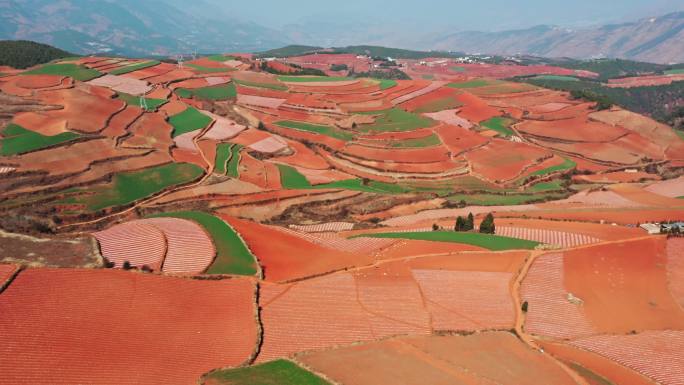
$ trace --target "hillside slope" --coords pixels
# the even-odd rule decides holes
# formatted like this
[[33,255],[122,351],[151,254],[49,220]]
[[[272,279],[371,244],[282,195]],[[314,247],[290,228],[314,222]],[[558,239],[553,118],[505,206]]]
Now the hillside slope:
[[684,62],[684,12],[677,12],[660,17],[643,19],[635,22],[576,30],[550,26],[539,26],[522,30],[495,32],[460,32],[437,38],[426,43],[435,49],[504,54],[529,54],[550,57],[592,58],[599,57],[614,57],[658,63]]

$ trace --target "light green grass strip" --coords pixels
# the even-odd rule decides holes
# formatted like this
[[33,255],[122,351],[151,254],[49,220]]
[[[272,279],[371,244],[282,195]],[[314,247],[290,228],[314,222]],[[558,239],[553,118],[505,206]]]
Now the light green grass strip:
[[539,75],[534,77],[533,78],[533,79],[540,80],[547,80],[566,81],[579,81],[579,79],[575,77],[570,76],[556,75]]
[[565,158],[564,157],[564,161],[562,164],[554,166],[549,167],[535,172],[529,175],[532,175],[530,176],[544,175],[559,171],[561,171],[571,169],[577,166],[577,164],[573,161],[569,159]]
[[355,80],[354,78],[344,77],[339,77],[317,76],[291,76],[283,75],[278,77],[278,79],[283,82],[295,82],[299,83],[314,82],[329,82],[348,81]]
[[368,112],[364,112],[361,114],[372,115],[378,115],[374,123],[370,124],[363,124],[358,126],[357,130],[367,133],[372,132],[395,132],[410,131],[431,126],[436,123],[431,119],[396,108],[389,109],[391,110]]
[[525,240],[488,234],[459,232],[451,231],[434,231],[432,232],[387,233],[367,234],[363,234],[352,237],[353,238],[365,237],[420,240],[468,244],[488,249],[494,251],[510,250],[529,249],[533,249],[541,243]]
[[673,70],[669,70],[665,71],[665,74],[670,75],[675,75],[684,74],[684,69],[671,69]]
[[300,122],[292,121],[280,121],[275,123],[276,125],[287,128],[316,133],[334,138],[345,141],[350,141],[355,137],[351,133],[329,126],[318,125]]
[[227,100],[236,98],[237,94],[235,84],[231,82],[227,84],[212,86],[195,89],[186,89],[180,88],[173,91],[182,98],[191,98],[195,96],[200,99],[211,100]]
[[481,127],[482,126],[495,131],[506,137],[514,136],[514,131],[509,127],[514,121],[511,119],[499,117],[495,117],[481,123]]
[[230,274],[252,276],[257,274],[255,258],[233,228],[221,219],[209,214],[198,211],[185,211],[183,212],[175,212],[156,214],[151,217],[171,217],[191,220],[200,224],[210,235],[216,248],[217,255],[215,259],[206,272],[206,274]]

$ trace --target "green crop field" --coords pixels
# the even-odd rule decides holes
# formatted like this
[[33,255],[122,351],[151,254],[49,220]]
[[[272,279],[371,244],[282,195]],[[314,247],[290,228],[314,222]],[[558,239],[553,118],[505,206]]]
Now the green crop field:
[[409,139],[398,141],[394,141],[390,142],[390,147],[397,148],[418,148],[438,146],[442,143],[440,139],[437,135],[433,133],[429,136],[423,138]]
[[115,75],[121,75],[142,69],[152,67],[160,64],[160,62],[155,60],[143,62],[122,67],[117,69],[110,72],[110,74]]
[[136,171],[115,174],[111,183],[91,189],[84,189],[79,191],[86,193],[61,202],[65,203],[84,204],[89,211],[96,211],[111,207],[123,206],[144,198],[152,196],[170,187],[190,183],[203,175],[204,170],[197,165],[185,163],[172,163]]
[[514,120],[507,118],[495,117],[481,123],[481,127],[482,126],[495,131],[506,137],[512,136],[516,133],[509,127],[514,123]]
[[533,194],[504,194],[479,193],[477,194],[457,194],[448,196],[447,199],[453,203],[458,203],[462,201],[465,201],[467,205],[488,206],[511,205],[519,205],[566,198],[567,194],[563,193]]
[[277,84],[261,83],[245,81],[243,80],[233,79],[233,82],[240,85],[257,88],[263,88],[277,90],[281,91],[285,91],[289,88],[286,85],[282,84]]
[[367,133],[372,132],[389,132],[410,131],[421,128],[430,127],[436,123],[431,119],[396,108],[383,111],[365,112],[362,114],[373,115],[377,115],[376,120],[373,124],[365,124],[357,126],[357,130]]
[[292,121],[280,121],[275,123],[276,125],[288,128],[315,133],[331,137],[345,141],[353,140],[353,134],[343,130],[334,127],[328,126],[318,125],[300,122]]
[[219,68],[207,67],[190,63],[184,63],[184,66],[199,71],[197,72],[210,73],[217,73],[234,71],[234,69],[227,67],[223,68]]
[[21,73],[27,75],[52,75],[67,76],[79,81],[88,81],[103,75],[98,71],[93,69],[89,69],[84,66],[78,65],[71,63],[64,63],[60,64],[48,64],[32,70]]
[[533,192],[538,192],[559,191],[566,190],[562,184],[562,180],[554,180],[549,182],[543,182],[535,184],[528,188],[527,190]]
[[483,87],[493,85],[499,83],[495,81],[490,81],[483,79],[476,79],[474,80],[464,82],[452,83],[447,84],[447,87],[460,89],[475,88]]
[[188,106],[186,110],[169,118],[169,122],[174,128],[172,135],[172,138],[182,134],[205,128],[212,120],[210,117],[203,114],[193,107]]
[[437,112],[445,110],[455,109],[464,105],[453,97],[443,97],[445,98],[436,99],[422,105],[413,111],[416,113],[430,113]]
[[239,178],[238,164],[239,166],[239,153],[243,146],[238,144],[228,143],[222,143],[217,146],[217,151],[215,161],[215,172],[222,175],[226,175],[235,178]]
[[217,385],[330,385],[327,381],[302,368],[290,361],[281,359],[262,364],[246,367],[230,369],[224,369],[212,372],[206,375],[206,379]]
[[673,69],[671,70],[666,70],[664,73],[668,75],[673,75],[684,74],[684,69]]
[[171,217],[191,220],[197,222],[209,233],[215,245],[217,254],[215,259],[206,272],[206,274],[228,274],[254,276],[257,272],[255,258],[233,228],[221,219],[207,213],[196,211],[186,211],[184,212],[175,212],[156,214],[151,217]]
[[222,62],[236,59],[234,56],[218,54],[219,55],[214,55],[206,57],[206,59],[213,61]]
[[281,164],[277,164],[278,169],[279,169],[282,187],[286,189],[309,189],[313,188],[313,187],[303,174],[302,174],[293,167],[286,165]]
[[450,70],[456,72],[464,72],[466,68],[458,66],[453,66],[455,67],[451,67]]
[[[117,97],[125,102],[129,105],[140,106],[140,97],[120,92],[118,92]],[[155,111],[159,107],[168,102],[166,99],[144,98],[147,105],[147,111]]]
[[564,157],[564,161],[562,164],[554,166],[549,167],[535,172],[531,174],[531,176],[546,175],[554,172],[567,170],[575,167],[578,165],[573,161],[569,159],[565,158]]
[[339,77],[317,76],[292,76],[282,75],[277,78],[283,82],[329,82],[348,81],[355,80],[354,78],[344,77]]
[[397,84],[398,83],[394,80],[390,79],[377,79],[379,83],[379,86],[381,90],[385,90],[396,86]]
[[567,81],[579,81],[579,79],[575,77],[571,76],[553,75],[537,75],[539,76],[534,76],[533,79],[544,80],[548,80]]
[[430,74],[423,74],[425,75],[421,75],[421,78],[425,80],[434,80],[434,75]]
[[191,98],[194,96],[199,99],[212,100],[227,100],[236,98],[237,94],[235,84],[231,82],[231,83],[221,85],[206,87],[195,89],[185,89],[181,88],[174,91],[177,95],[183,98]]
[[434,231],[432,232],[385,233],[369,234],[363,234],[352,237],[355,238],[363,237],[382,238],[403,239],[458,243],[467,244],[485,248],[494,251],[510,250],[529,249],[533,249],[541,243],[531,241],[488,234],[447,231]]
[[34,151],[74,140],[81,137],[80,135],[70,132],[61,133],[54,136],[46,136],[26,129],[15,124],[10,124],[1,132],[0,145],[0,155],[5,156],[16,155]]

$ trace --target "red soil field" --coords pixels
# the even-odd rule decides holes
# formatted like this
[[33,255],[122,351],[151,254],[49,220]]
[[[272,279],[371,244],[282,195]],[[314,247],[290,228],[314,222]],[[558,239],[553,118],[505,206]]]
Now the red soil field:
[[484,145],[489,142],[489,139],[474,132],[461,127],[450,125],[445,125],[443,124],[436,127],[435,131],[439,136],[444,145],[454,154],[460,154],[468,150]]
[[167,251],[167,243],[163,232],[158,228],[152,224],[144,221],[132,221],[113,226],[103,231],[98,232],[91,234],[99,241],[101,255],[120,269],[127,260],[134,267],[140,267],[147,266],[153,270],[160,271],[162,263]]
[[509,292],[509,285],[513,274],[497,272],[469,272],[434,270],[413,270],[413,275],[424,294],[428,310],[432,315],[432,325],[435,330],[475,330],[511,328],[514,322],[514,312],[512,299]]
[[619,171],[617,172],[612,172],[603,174],[583,175],[577,175],[573,177],[574,181],[590,183],[615,183],[638,182],[644,180],[659,180],[660,176],[643,172],[629,172]]
[[123,147],[155,149],[166,152],[174,143],[171,134],[173,127],[169,124],[161,113],[145,113],[130,126],[128,131],[133,135],[126,138],[121,144]]
[[[570,345],[557,343],[541,340],[536,341],[546,352],[565,363],[571,363],[579,365],[604,378],[614,384],[653,385],[652,381],[632,370],[600,355],[576,348]],[[602,385],[595,379],[584,376],[590,385]]]
[[9,281],[18,269],[19,268],[17,265],[9,264],[0,264],[0,289],[4,288],[5,284]]
[[593,334],[595,329],[587,317],[586,310],[583,306],[574,304],[569,301],[565,275],[563,253],[553,253],[544,255],[536,259],[530,268],[520,287],[521,300],[529,303],[524,326],[528,333],[549,337],[566,338]]
[[409,101],[402,103],[402,108],[412,112],[421,107],[435,102],[441,100],[448,98],[453,98],[461,92],[456,89],[447,87],[443,87],[435,90],[426,94],[416,97]]
[[319,156],[312,150],[300,142],[289,140],[287,142],[288,147],[294,151],[293,155],[278,158],[278,162],[285,163],[294,166],[318,170],[325,170],[329,169],[329,165]]
[[129,105],[122,111],[114,115],[106,127],[101,133],[103,135],[113,139],[120,137],[126,134],[128,129],[144,112],[138,107]]
[[221,215],[222,219],[229,223],[243,238],[251,250],[258,259],[264,270],[265,279],[269,281],[285,281],[304,278],[361,264],[367,264],[370,260],[369,256],[357,255],[341,251],[336,251],[321,247],[273,227],[265,226],[257,223]]
[[454,254],[465,251],[485,251],[486,249],[470,245],[445,242],[436,242],[416,240],[401,240],[391,246],[379,251],[375,254],[376,258],[384,260],[422,255]]
[[187,280],[115,270],[30,269],[21,273],[0,297],[0,353],[4,359],[0,360],[1,384],[183,384],[195,383],[202,374],[214,368],[242,365],[255,350],[257,330],[255,320],[254,285],[250,280],[236,279],[216,281]]
[[326,136],[320,135],[315,133],[282,127],[277,125],[267,125],[269,130],[283,137],[299,141],[307,140],[313,143],[319,143],[335,150],[339,150],[345,147],[345,142],[341,140]]
[[667,241],[666,251],[667,259],[667,279],[670,292],[677,302],[684,308],[684,239],[680,238],[672,238]]
[[684,202],[679,199],[666,197],[648,191],[642,188],[641,186],[633,184],[619,184],[608,187],[610,190],[625,198],[642,206],[655,207],[671,207],[684,206]]
[[149,72],[140,74],[140,76],[144,76],[144,79],[152,84],[168,84],[171,82],[187,79],[193,77],[194,73],[190,71],[177,69],[172,69],[169,71],[164,70],[162,71],[158,71],[158,73]]
[[160,107],[159,111],[165,113],[168,117],[181,113],[187,109],[187,105],[181,101],[173,100]]
[[534,135],[539,137],[552,138],[567,141],[580,141],[603,142],[613,141],[625,134],[627,131],[621,127],[613,126],[587,120],[585,116],[580,116],[571,119],[542,121],[536,120],[524,120],[515,127],[522,133]]
[[271,189],[276,190],[281,188],[280,179],[280,172],[276,165],[272,163],[256,159],[243,150],[240,155],[240,162],[238,167],[239,175],[239,179],[243,181],[248,182],[265,189]]
[[16,82],[15,81],[16,86],[27,89],[40,89],[59,86],[62,82],[65,77],[57,75],[34,75],[30,76],[22,76],[18,78]]
[[[154,84],[159,83],[163,83],[153,78],[169,73],[177,68],[177,66],[173,64],[167,63],[162,63],[155,66],[149,67],[121,75],[123,76],[138,79],[144,79],[149,81]],[[192,72],[190,72],[188,77],[192,76]],[[171,80],[178,80],[175,78]]]
[[[622,225],[634,225],[638,223],[653,222],[674,221],[680,220],[684,215],[684,209],[679,208],[663,209],[652,209],[623,207],[611,209],[601,208],[589,208],[577,209],[567,208],[554,210],[544,206],[544,209],[538,209],[531,215],[535,218],[558,220],[567,220],[597,222],[604,221],[608,223],[616,223]],[[499,217],[515,217],[530,216],[530,213],[519,212],[518,210],[514,211],[509,207],[499,211]]]
[[457,100],[464,105],[458,115],[475,123],[479,123],[493,117],[500,116],[501,112],[497,109],[489,106],[484,100],[468,92],[463,92],[456,97]]
[[[357,138],[357,142],[363,142],[364,145],[371,145],[375,144],[379,147],[384,147],[382,141],[396,141],[429,137],[433,134],[433,130],[429,128],[424,128],[411,131],[399,132],[386,132],[382,133],[361,135]],[[373,143],[377,141],[381,143]]]
[[[518,340],[514,335],[504,332],[488,332],[466,336],[417,336],[403,337],[377,342],[338,348],[325,351],[307,353],[297,356],[296,360],[338,383],[357,385],[392,384],[397,385],[422,384],[441,385],[466,384],[572,384],[576,383],[563,369],[547,356],[539,354]],[[362,370],[349,370],[349,368],[362,368]]]
[[443,147],[404,149],[390,149],[372,148],[353,144],[348,146],[344,149],[344,153],[363,159],[381,161],[391,161],[407,163],[426,163],[441,162],[450,160],[449,152]]
[[465,154],[466,158],[472,165],[473,173],[480,175],[492,181],[504,181],[513,179],[522,174],[527,167],[531,167],[540,160],[551,156],[552,154],[546,150],[523,143],[513,142],[497,139],[493,139],[487,144]]
[[[388,172],[402,174],[436,174],[432,177],[444,177],[456,174],[463,174],[467,172],[464,162],[460,163],[453,161],[447,161],[427,163],[408,163],[386,162],[367,161],[351,157],[341,153],[338,158],[346,160],[353,164],[362,166],[368,170],[370,169],[382,172]],[[403,177],[418,177],[418,175],[400,175]],[[368,171],[372,173],[377,171]]]
[[574,346],[597,353],[636,371],[660,384],[671,385],[684,383],[684,359],[682,351],[684,350],[684,331],[648,331],[632,335],[608,335],[594,336],[577,340],[570,342]]

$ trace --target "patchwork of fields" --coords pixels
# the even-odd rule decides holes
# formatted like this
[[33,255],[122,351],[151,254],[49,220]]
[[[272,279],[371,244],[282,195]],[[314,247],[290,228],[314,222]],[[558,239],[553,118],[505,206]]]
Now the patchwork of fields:
[[[234,54],[196,58],[181,66],[165,61],[92,56],[57,61],[0,77],[0,95],[10,108],[0,139],[0,384],[373,384],[457,383],[554,384],[678,384],[682,382],[684,314],[684,247],[680,238],[646,234],[637,224],[684,220],[684,142],[671,127],[616,107],[598,110],[594,102],[573,98],[567,93],[504,80],[517,75],[571,82],[598,74],[547,66],[475,65],[430,59],[398,61],[411,79],[356,78],[342,68],[373,75],[373,63],[361,55],[320,53],[270,61]],[[621,79],[610,86],[628,87],[677,78],[676,73],[645,79]],[[71,250],[98,250],[87,258],[65,257]],[[454,231],[458,217],[470,224],[470,230]],[[51,244],[71,244],[58,252],[45,252]],[[318,71],[315,76],[299,74],[302,68]]]

